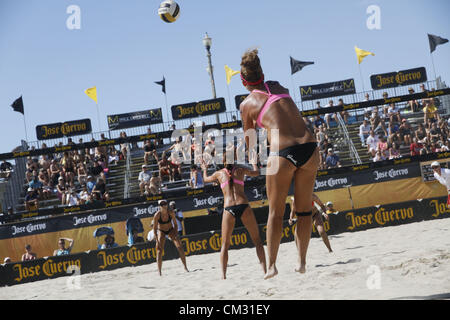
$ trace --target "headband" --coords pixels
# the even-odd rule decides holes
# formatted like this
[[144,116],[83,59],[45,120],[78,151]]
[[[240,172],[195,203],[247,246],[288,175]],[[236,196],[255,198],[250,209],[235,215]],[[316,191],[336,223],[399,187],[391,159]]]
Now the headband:
[[242,82],[244,86],[255,86],[260,84],[264,82],[264,73],[258,81],[254,82],[251,82],[247,81],[243,76],[241,72],[240,75]]

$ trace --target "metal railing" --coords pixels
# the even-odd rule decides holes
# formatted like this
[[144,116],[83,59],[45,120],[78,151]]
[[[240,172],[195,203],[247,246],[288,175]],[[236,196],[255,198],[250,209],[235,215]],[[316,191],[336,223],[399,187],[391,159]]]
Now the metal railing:
[[132,162],[131,155],[131,148],[130,146],[127,148],[125,172],[124,181],[124,198],[130,198],[130,191],[131,167]]
[[352,160],[352,164],[361,164],[362,162],[360,158],[357,150],[354,145],[353,141],[351,138],[346,125],[341,116],[339,113],[337,113],[338,125],[342,131],[345,142],[344,145],[347,145],[349,149],[349,154]]

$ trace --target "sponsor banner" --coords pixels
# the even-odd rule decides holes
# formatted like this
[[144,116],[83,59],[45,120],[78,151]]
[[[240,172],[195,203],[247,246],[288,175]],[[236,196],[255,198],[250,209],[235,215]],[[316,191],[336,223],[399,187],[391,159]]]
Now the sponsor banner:
[[162,112],[161,108],[154,109],[121,114],[109,115],[107,117],[108,127],[110,130],[114,130],[148,125],[155,124],[163,122]]
[[369,166],[362,165],[354,167],[354,172],[346,174],[327,176],[329,175],[323,175],[323,172],[319,172],[316,179],[314,190],[315,192],[341,188],[349,186],[356,186],[388,181],[402,179],[414,178],[420,176],[420,169],[417,162],[411,163],[394,165],[372,168],[371,170],[367,170]]
[[236,109],[239,110],[240,110],[240,104],[246,99],[249,94],[244,94],[240,95],[236,95],[235,97],[235,101]]
[[333,82],[314,85],[304,86],[300,86],[300,92],[302,101],[305,101],[330,97],[352,94],[356,93],[354,79],[345,80]]
[[[95,250],[66,256],[43,258],[37,260],[6,264],[0,265],[0,286],[12,285],[64,276],[70,276],[115,269],[123,267],[143,265],[155,262],[156,258],[155,241],[132,246],[124,246],[103,250]],[[329,215],[329,220],[324,222],[324,229],[329,235],[366,230],[372,228],[392,226],[415,222],[445,218],[450,218],[450,211],[446,206],[447,197],[441,197],[421,200],[417,200],[387,205],[383,205],[355,210],[351,210]],[[219,252],[221,247],[221,235],[219,227],[212,231],[207,224],[203,224],[205,231],[180,238],[186,256]],[[237,249],[255,247],[245,227],[236,226],[232,234],[230,249]],[[289,226],[285,214],[282,231],[281,243],[293,241],[296,225]],[[176,248],[171,241],[166,241],[163,256],[165,261],[179,258]],[[266,223],[258,221],[261,238],[266,245]],[[255,212],[255,216],[265,218],[268,214],[268,207],[259,208],[260,212]],[[318,237],[317,231],[313,228],[312,237]],[[194,217],[189,219],[199,222],[201,217]],[[290,212],[288,204],[285,211]],[[219,221],[220,215],[214,218]]]
[[177,120],[189,118],[192,118],[209,115],[221,113],[226,111],[225,98],[216,98],[218,99],[213,99],[196,102],[179,105],[174,105],[171,107],[173,120]]
[[[102,214],[112,211],[117,213],[114,217],[118,221],[123,221],[127,219],[130,212],[144,218],[153,216],[157,209],[157,201],[163,198],[170,200],[175,200],[178,208],[184,211],[188,211],[206,209],[223,206],[223,195],[218,187],[210,186],[201,189],[169,191],[162,196],[132,198],[119,201],[106,202],[104,205],[97,205],[95,209],[104,209],[102,210],[96,210],[97,214]],[[404,160],[395,165],[383,166],[372,168],[368,165],[364,165],[354,166],[352,173],[341,174],[333,175],[332,172],[324,171],[318,172],[314,188],[314,192],[343,188],[349,186],[355,186],[401,179],[405,179],[419,177],[421,173],[419,163],[416,162],[403,164]],[[1,221],[8,222],[33,217],[46,217],[50,215],[69,213],[75,213],[93,209],[95,207],[89,206],[75,206],[75,207],[48,209],[41,209],[35,212],[30,212],[18,213],[12,217],[3,217]],[[250,202],[267,199],[265,188],[265,177],[260,177],[246,181],[246,185],[245,192]],[[4,239],[16,236],[15,234],[19,234],[30,235],[25,233],[20,233],[4,230],[10,226],[0,226],[0,239]],[[289,195],[294,194],[293,184],[289,191]],[[23,224],[17,223],[18,228],[23,229]],[[68,228],[65,224],[61,224],[60,227]],[[119,214],[120,213],[128,213],[124,216]],[[52,226],[51,231],[56,231]]]
[[370,77],[372,89],[376,90],[396,87],[401,86],[405,86],[425,82],[427,81],[427,77],[426,70],[423,66],[418,68],[404,70],[397,72],[392,72],[381,74],[375,74]]
[[69,121],[62,123],[57,123],[41,125],[36,126],[36,135],[38,140],[44,140],[64,137],[65,136],[72,136],[85,134],[91,132],[92,130],[90,119],[83,119],[81,120]]

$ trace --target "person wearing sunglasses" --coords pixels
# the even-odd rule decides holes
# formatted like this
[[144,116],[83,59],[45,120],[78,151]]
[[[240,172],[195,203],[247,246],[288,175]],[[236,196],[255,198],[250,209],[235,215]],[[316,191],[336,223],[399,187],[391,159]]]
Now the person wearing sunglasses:
[[183,265],[186,272],[190,272],[189,271],[186,264],[186,259],[183,247],[179,238],[177,228],[178,230],[177,220],[174,211],[170,209],[166,200],[159,200],[158,204],[160,208],[156,213],[153,220],[153,229],[155,237],[156,242],[157,260],[158,271],[161,277],[162,273],[162,255],[165,243],[166,236],[168,236],[173,242],[178,252]]

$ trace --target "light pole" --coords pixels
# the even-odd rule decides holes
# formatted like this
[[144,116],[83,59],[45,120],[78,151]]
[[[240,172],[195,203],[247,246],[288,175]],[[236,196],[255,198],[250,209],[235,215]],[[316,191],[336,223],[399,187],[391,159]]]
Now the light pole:
[[[212,89],[213,98],[216,99],[216,94],[214,78],[213,72],[213,68],[211,60],[211,51],[210,51],[212,43],[212,39],[209,37],[207,33],[206,33],[204,38],[203,39],[203,44],[205,47],[207,51],[208,65],[207,70],[210,76],[210,78]],[[216,121],[218,125],[220,122],[219,118],[219,114],[216,114]]]

